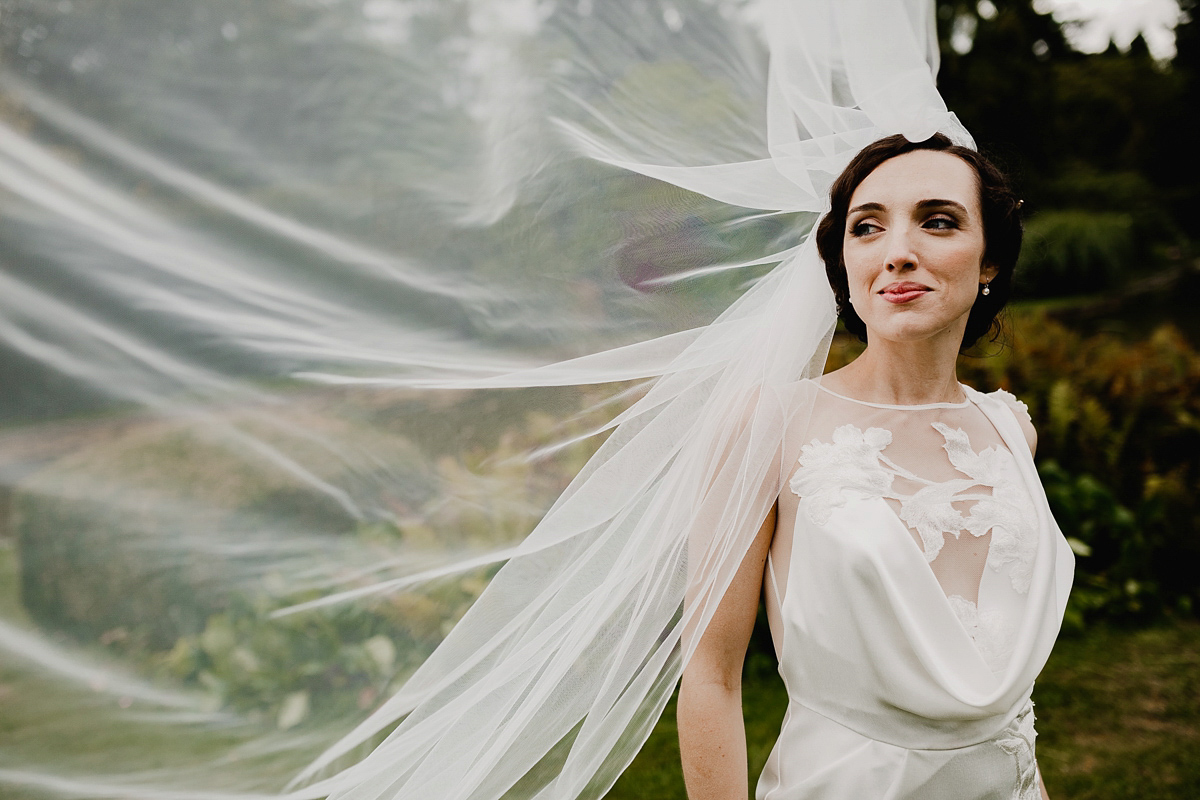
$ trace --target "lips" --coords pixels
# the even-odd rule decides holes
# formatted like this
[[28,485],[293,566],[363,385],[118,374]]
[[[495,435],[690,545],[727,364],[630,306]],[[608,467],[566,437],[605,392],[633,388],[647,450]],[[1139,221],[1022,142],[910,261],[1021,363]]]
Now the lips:
[[928,287],[914,282],[894,282],[878,292],[888,301],[895,304],[907,303],[932,290]]

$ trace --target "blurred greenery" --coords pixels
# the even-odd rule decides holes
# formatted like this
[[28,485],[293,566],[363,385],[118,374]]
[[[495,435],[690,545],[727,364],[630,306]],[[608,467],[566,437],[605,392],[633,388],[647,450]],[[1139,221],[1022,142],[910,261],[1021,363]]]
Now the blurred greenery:
[[[498,564],[461,572],[402,591],[372,594],[325,608],[280,615],[288,607],[461,559],[520,541],[583,466],[603,437],[582,437],[617,413],[612,387],[559,390],[533,390],[483,398],[468,392],[405,394],[322,392],[293,396],[286,410],[271,409],[310,433],[336,433],[343,446],[370,438],[373,455],[385,454],[389,470],[329,458],[315,442],[293,442],[250,409],[226,410],[220,424],[285,449],[303,470],[267,466],[237,446],[239,439],[213,435],[213,418],[93,425],[85,443],[24,478],[12,491],[9,525],[15,542],[21,606],[39,627],[103,649],[160,681],[206,692],[209,706],[274,720],[280,729],[373,708],[395,692],[482,592]],[[359,505],[377,514],[357,519],[311,484],[313,478],[353,488]],[[278,543],[302,538],[315,553],[305,562],[290,562]],[[283,558],[259,563],[249,553],[230,560],[220,554],[257,548]],[[523,455],[562,437],[568,443],[531,461]],[[471,429],[470,418],[489,429],[488,436]],[[190,549],[217,557],[179,557]]]
[[1025,201],[1030,242],[1022,260],[1018,290],[1028,296],[1080,294],[1115,287],[1195,252],[1200,222],[1192,212],[1200,185],[1200,154],[1194,144],[1192,114],[1200,105],[1200,29],[1195,0],[1182,1],[1183,20],[1176,29],[1177,54],[1167,62],[1154,59],[1140,36],[1124,52],[1113,46],[1103,53],[1085,54],[1072,50],[1063,27],[1034,0],[997,0],[990,2],[943,0],[937,4],[943,56],[938,85],[948,105],[976,137],[980,147],[1010,170]]
[[1110,286],[1122,277],[1122,271],[1132,262],[1134,253],[1133,224],[1131,215],[1117,212],[1099,212],[1071,209],[1067,210],[1044,211],[1031,219],[1026,228],[1020,266],[1015,279],[1017,289],[1033,295],[1072,294],[1080,287]]

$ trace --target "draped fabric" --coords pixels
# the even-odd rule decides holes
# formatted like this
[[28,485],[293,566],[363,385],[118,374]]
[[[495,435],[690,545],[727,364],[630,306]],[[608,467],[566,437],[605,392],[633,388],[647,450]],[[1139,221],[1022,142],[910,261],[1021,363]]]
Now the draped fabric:
[[779,498],[779,519],[767,570],[767,613],[790,702],[781,733],[759,784],[759,800],[858,798],[960,798],[1018,800],[1040,797],[1036,773],[1034,717],[1030,693],[1057,636],[1073,576],[1074,556],[1052,516],[1017,416],[1029,417],[1023,405],[1002,390],[986,395],[964,386],[965,402],[902,406],[868,403],[837,395],[824,385],[809,390],[816,396],[808,424],[789,433],[799,451]]
[[921,140],[937,130],[971,143],[937,95],[933,3],[910,0],[605,0],[272,0],[268,2],[9,0],[0,5],[0,365],[0,465],[5,513],[0,660],[13,722],[0,737],[0,780],[14,793],[100,797],[600,798],[643,743],[794,458],[782,435],[811,411],[796,381],[820,375],[834,323],[832,297],[809,235],[832,179],[862,145],[893,132]]

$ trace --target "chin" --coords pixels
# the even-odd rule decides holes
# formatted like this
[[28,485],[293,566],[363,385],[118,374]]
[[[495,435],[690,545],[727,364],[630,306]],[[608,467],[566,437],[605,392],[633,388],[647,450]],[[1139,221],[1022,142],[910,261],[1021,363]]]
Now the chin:
[[914,343],[944,337],[957,337],[960,343],[965,331],[965,314],[960,325],[958,319],[949,321],[943,320],[892,320],[887,324],[875,328],[867,325],[868,342],[875,340],[884,340],[895,343]]

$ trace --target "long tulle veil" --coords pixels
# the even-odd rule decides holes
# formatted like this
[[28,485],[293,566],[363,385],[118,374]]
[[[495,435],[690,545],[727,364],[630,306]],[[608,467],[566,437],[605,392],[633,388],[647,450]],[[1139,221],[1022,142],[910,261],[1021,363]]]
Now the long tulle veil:
[[932,2],[860,0],[279,0],[270,3],[23,0],[0,8],[0,186],[3,190],[0,351],[4,372],[0,461],[7,511],[0,648],[4,684],[14,686],[13,734],[0,738],[0,780],[20,796],[187,798],[601,798],[647,737],[795,455],[781,450],[782,431],[809,412],[805,379],[820,376],[835,321],[832,297],[808,233],[825,205],[829,183],[861,146],[891,132],[922,140],[938,130],[971,143],[936,92],[937,45]]

